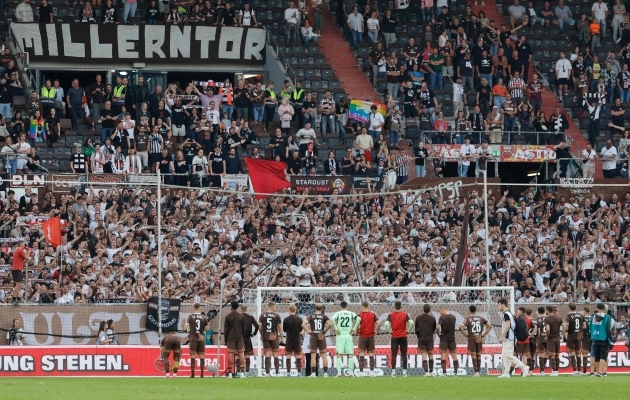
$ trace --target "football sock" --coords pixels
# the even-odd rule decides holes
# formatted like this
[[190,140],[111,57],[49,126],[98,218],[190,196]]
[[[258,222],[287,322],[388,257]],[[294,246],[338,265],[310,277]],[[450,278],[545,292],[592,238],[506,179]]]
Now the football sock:
[[200,377],[204,377],[205,363],[205,358],[200,358]]
[[428,372],[428,361],[424,359],[423,359],[422,363],[422,367],[425,372]]
[[576,370],[579,371],[581,370],[582,365],[582,357],[578,355],[576,355],[576,366],[577,366]]
[[180,365],[179,361],[175,361],[172,369],[175,374],[177,373]]
[[365,366],[365,356],[359,356],[359,369],[362,373]]
[[558,371],[559,369],[560,360],[559,359],[559,355],[556,355],[555,358],[555,371]]
[[511,376],[514,371],[515,367],[511,366],[509,372],[509,373]]
[[328,367],[323,367],[324,373],[327,373],[328,371]]
[[581,356],[582,362],[582,366],[584,374],[585,373],[587,372],[587,367],[588,361],[587,363],[588,357],[588,355],[583,355]]
[[337,363],[336,365],[338,375],[339,373],[340,375],[343,367],[343,356],[337,356]]
[[370,363],[370,370],[373,371],[374,371],[375,367],[375,355],[371,355],[370,357],[369,355]]
[[533,372],[534,366],[535,365],[535,361],[533,357],[530,357],[528,360],[528,365],[531,371]]
[[539,364],[540,372],[545,372],[545,368],[547,360],[547,358],[543,357],[539,357]]
[[191,361],[191,375],[190,375],[193,379],[195,376],[195,370],[196,358],[192,358]]
[[434,360],[435,359],[431,358],[428,360],[429,366],[429,372],[433,372],[434,364]]
[[168,374],[169,374],[170,371],[171,373],[170,362],[168,360],[164,360],[163,363],[164,363],[165,373]]
[[349,355],[348,358],[348,366],[349,372],[350,374],[354,374],[354,360],[352,355]]
[[249,374],[251,364],[251,360],[249,356],[248,358],[246,355],[246,363],[245,361],[246,367],[246,372],[248,372]]
[[274,357],[274,364],[276,375],[279,374],[280,364],[280,358],[278,357]]
[[572,368],[573,371],[576,371],[577,369],[577,363],[576,356],[572,355],[571,357],[570,355],[570,364]]
[[407,352],[402,352],[401,350],[401,354],[402,368],[404,370],[408,369],[407,368],[408,363]]
[[551,370],[554,371],[556,370],[556,360],[555,356],[552,356],[549,358]]
[[296,356],[296,368],[298,373],[300,373],[302,368],[302,363],[301,356]]
[[454,375],[457,375],[457,372],[459,368],[459,361],[457,359],[455,355],[454,359],[455,358],[453,362],[454,370]]
[[265,365],[265,370],[267,374],[270,374],[271,362],[271,357],[265,357],[264,363]]

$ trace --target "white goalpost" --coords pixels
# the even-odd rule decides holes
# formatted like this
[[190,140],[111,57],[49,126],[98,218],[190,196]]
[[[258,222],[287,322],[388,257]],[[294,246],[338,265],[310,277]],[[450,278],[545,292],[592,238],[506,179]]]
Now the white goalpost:
[[[288,316],[288,307],[292,304],[297,307],[297,315],[303,319],[314,312],[315,304],[320,303],[324,306],[324,312],[329,318],[340,309],[340,301],[347,301],[349,311],[361,312],[363,301],[368,301],[381,322],[385,321],[388,315],[394,308],[394,301],[402,301],[402,310],[408,313],[412,320],[423,313],[423,306],[428,303],[437,321],[440,316],[438,309],[443,305],[456,319],[456,328],[470,314],[469,307],[475,304],[477,314],[491,323],[493,327],[485,340],[481,369],[481,374],[494,374],[498,372],[501,362],[501,350],[498,338],[502,323],[497,301],[502,298],[507,299],[513,313],[515,308],[514,287],[403,287],[399,288],[385,287],[259,287],[255,290],[248,290],[242,300],[246,303],[255,303],[256,319],[267,310],[267,305],[271,302],[276,303],[276,311],[282,319]],[[453,359],[441,360],[438,349],[439,339],[436,335],[434,355],[436,371],[441,375],[441,363],[447,362],[447,374],[472,375],[472,363],[467,354],[467,340],[459,331],[456,335],[459,370],[453,371]],[[374,371],[377,376],[390,374],[392,362],[390,355],[390,334],[382,327],[375,337],[376,351]],[[409,375],[422,375],[426,372],[422,368],[421,357],[417,351],[417,338],[412,332],[408,337],[408,367],[407,371]],[[330,331],[327,335],[329,374],[337,374],[340,368],[342,374],[349,374],[346,361],[344,366],[336,365],[335,348],[335,337]],[[252,373],[262,376],[264,351],[259,335],[254,345],[255,366],[257,371]],[[295,370],[295,358],[285,357],[282,346],[280,352],[280,375],[285,376]],[[354,335],[353,340],[355,347],[355,361],[353,365],[358,366],[357,355],[358,336]],[[394,365],[400,368],[401,362],[399,354]],[[319,372],[323,372],[321,360],[318,364]],[[303,367],[305,354],[303,349],[302,360]],[[276,374],[272,367],[272,376]]]

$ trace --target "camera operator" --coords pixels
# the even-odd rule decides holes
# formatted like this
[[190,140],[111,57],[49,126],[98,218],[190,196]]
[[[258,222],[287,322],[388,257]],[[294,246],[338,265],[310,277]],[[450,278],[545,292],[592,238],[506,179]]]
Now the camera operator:
[[487,171],[487,165],[488,161],[492,159],[492,149],[488,144],[488,140],[484,139],[481,146],[477,150],[477,154],[476,156],[477,160],[476,173],[477,177],[483,176],[482,175],[481,171]]
[[24,345],[23,341],[25,337],[24,330],[20,326],[20,321],[14,318],[12,326],[7,332],[6,338],[8,346],[20,346]]

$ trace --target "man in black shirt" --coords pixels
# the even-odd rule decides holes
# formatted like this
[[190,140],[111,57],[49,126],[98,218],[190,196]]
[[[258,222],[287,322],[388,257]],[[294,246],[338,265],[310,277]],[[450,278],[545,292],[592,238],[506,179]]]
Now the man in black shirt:
[[515,50],[512,53],[512,58],[509,62],[509,70],[510,76],[513,76],[515,72],[519,72],[520,75],[523,75],[524,69],[524,64],[520,58],[519,56],[519,52]]
[[185,142],[182,145],[181,149],[184,155],[186,161],[189,168],[189,173],[192,165],[192,161],[196,154],[198,150],[203,147],[193,139],[187,138]]
[[416,176],[421,178],[425,177],[425,159],[429,156],[428,152],[425,147],[424,142],[420,141],[416,149],[414,149],[415,163],[415,170]]
[[160,173],[164,175],[164,183],[169,185],[172,181],[172,176],[175,170],[172,156],[168,154],[168,149],[162,148],[161,154],[157,155],[156,170],[159,168]]
[[54,23],[53,7],[50,3],[49,5],[47,0],[42,0],[40,6],[38,14],[38,22],[41,23]]
[[220,176],[225,173],[226,168],[226,164],[225,159],[222,153],[220,144],[216,144],[214,151],[208,158],[210,163],[210,172],[211,176],[210,179],[214,187],[220,187]]
[[39,172],[40,170],[40,156],[36,154],[36,149],[35,147],[31,147],[30,152],[27,156],[27,167],[29,171],[35,172]]
[[476,64],[475,66],[477,74],[481,81],[484,77],[488,80],[488,84],[492,87],[492,75],[493,63],[491,58],[486,50],[482,50],[480,58],[476,60]]
[[403,94],[404,114],[406,119],[413,118],[417,124],[417,115],[416,108],[414,104],[416,93],[416,89],[412,81],[407,81],[403,89]]
[[97,73],[95,82],[89,87],[88,92],[91,97],[92,109],[92,120],[95,124],[97,120],[98,121],[101,115],[101,111],[106,100],[106,85],[102,80],[102,76]]
[[182,104],[181,100],[177,99],[171,109],[171,120],[173,137],[175,137],[178,144],[182,142],[187,133],[186,131],[185,120],[186,116]]
[[386,66],[387,84],[387,92],[394,100],[398,100],[399,88],[399,82],[400,72],[396,64],[394,58],[390,58]]
[[485,129],[485,119],[479,105],[475,105],[473,113],[468,116],[468,121],[469,130],[476,133],[472,133],[473,143],[480,144],[483,140],[483,136]]
[[225,4],[225,7],[222,14],[222,25],[225,26],[233,26],[238,25],[238,23],[236,19],[236,15],[234,7],[233,9],[231,5],[229,2]]
[[352,150],[348,149],[345,156],[343,158],[341,164],[342,171],[343,175],[352,175],[354,174],[355,166],[355,159],[352,155]]
[[281,161],[285,161],[288,157],[288,143],[287,139],[282,136],[281,128],[276,128],[276,136],[271,138],[269,146],[272,150],[273,158],[279,156]]
[[530,60],[532,56],[532,49],[530,45],[526,41],[525,35],[521,35],[520,39],[516,46],[519,57],[518,57],[523,65],[524,71],[520,76],[527,82],[528,80],[528,73]]
[[404,46],[403,51],[403,55],[406,59],[405,63],[406,63],[408,69],[411,70],[413,65],[418,63],[418,59],[420,56],[420,52],[418,47],[415,43],[415,38],[410,36],[408,44]]
[[369,62],[372,67],[373,79],[373,85],[377,85],[378,76],[379,68],[379,62],[386,54],[383,48],[382,43],[377,42],[375,46],[372,50],[369,55]]
[[443,5],[441,12],[436,18],[436,22],[437,24],[440,28],[440,32],[446,30],[448,38],[451,39],[451,34],[449,30],[449,28],[451,24],[452,18],[448,12],[448,7],[444,6]]
[[236,148],[230,148],[228,155],[225,159],[225,174],[241,174],[242,172],[241,162],[240,159],[236,153]]
[[100,119],[102,124],[101,133],[101,143],[104,143],[106,139],[110,137],[113,132],[115,128],[115,121],[117,117],[116,112],[112,109],[110,101],[106,101],[104,107],[100,112]]
[[292,175],[300,175],[302,172],[302,164],[301,160],[299,156],[299,151],[295,149],[292,153],[292,157],[290,157],[287,161],[287,169],[289,174]]
[[421,110],[418,117],[419,119],[419,127],[420,131],[429,131],[433,130],[432,124],[431,121],[431,113],[428,112],[426,104],[422,104],[421,106]]
[[234,103],[236,110],[236,119],[238,122],[242,118],[247,121],[248,120],[248,116],[249,98],[248,100],[249,91],[244,85],[243,79],[237,82],[237,87],[233,89]]
[[207,26],[211,26],[216,25],[218,21],[216,19],[217,13],[216,13],[214,8],[213,8],[210,0],[206,0],[203,7],[202,11],[204,16],[205,25]]

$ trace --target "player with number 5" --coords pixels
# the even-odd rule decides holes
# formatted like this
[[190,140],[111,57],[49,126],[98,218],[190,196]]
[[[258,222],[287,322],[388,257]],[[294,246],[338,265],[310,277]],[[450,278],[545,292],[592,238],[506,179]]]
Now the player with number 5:
[[347,302],[343,300],[340,304],[341,310],[335,313],[331,320],[336,334],[337,373],[337,377],[342,377],[343,356],[347,354],[347,364],[350,377],[354,376],[354,346],[352,338],[352,335],[356,330],[359,325],[361,319],[357,314],[351,311],[347,310]]

